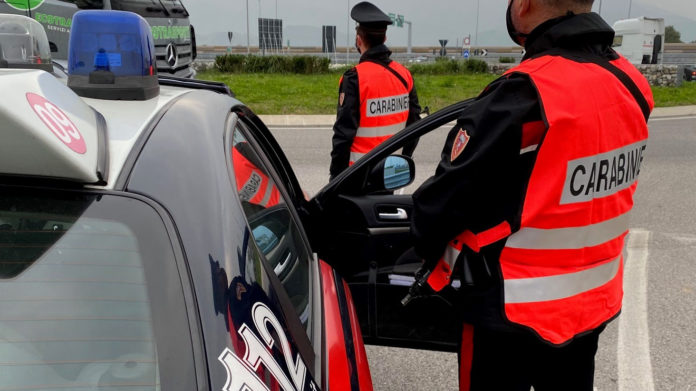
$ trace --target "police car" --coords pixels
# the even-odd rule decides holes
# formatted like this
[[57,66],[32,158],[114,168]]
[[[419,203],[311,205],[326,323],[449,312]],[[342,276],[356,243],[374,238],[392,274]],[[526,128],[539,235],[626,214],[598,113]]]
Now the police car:
[[[312,199],[307,201],[283,152],[265,125],[222,84],[157,77],[153,40],[147,23],[136,14],[114,11],[80,11],[73,20],[67,70],[52,64],[46,34],[37,22],[22,16],[0,15],[0,228],[0,384],[2,389],[81,390],[372,390],[363,337],[369,343],[453,351],[456,345],[456,322],[446,320],[452,304],[447,296],[418,300],[406,307],[400,305],[419,261],[400,256],[407,249],[411,197],[391,193],[412,181],[415,167],[410,159],[393,155],[403,144],[452,120],[464,106],[458,104],[399,134],[342,173]],[[103,50],[101,41],[118,50]]]

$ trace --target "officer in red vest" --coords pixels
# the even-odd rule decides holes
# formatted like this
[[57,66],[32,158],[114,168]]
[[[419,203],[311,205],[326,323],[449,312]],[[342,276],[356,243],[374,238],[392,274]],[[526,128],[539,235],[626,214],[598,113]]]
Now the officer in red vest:
[[628,218],[648,136],[647,120],[654,104],[649,84],[636,68],[611,48],[615,32],[595,13],[591,13],[592,0],[510,0],[507,13],[508,29],[513,40],[527,50],[522,63],[491,84],[463,113],[448,136],[437,171],[413,195],[414,211],[411,229],[417,254],[425,260],[424,280],[436,291],[458,278],[462,283],[462,339],[460,357],[460,390],[593,390],[594,362],[600,331],[620,313],[622,298],[623,244],[629,228]]
[[[333,146],[331,156],[330,177],[334,177],[385,140],[410,124],[420,119],[420,108],[412,76],[404,66],[390,59],[391,52],[385,45],[387,26],[392,24],[391,19],[374,5],[368,2],[361,2],[352,7],[351,16],[358,24],[356,31],[356,48],[361,54],[360,62],[357,66],[345,72],[340,82],[337,118],[334,125]],[[416,148],[416,143],[404,147],[403,153],[410,156]]]
[[241,201],[250,205],[263,208],[269,208],[276,205],[281,201],[279,190],[267,174],[263,168],[263,164],[258,159],[257,155],[246,141],[236,142],[231,151],[233,166],[237,183],[237,188]]

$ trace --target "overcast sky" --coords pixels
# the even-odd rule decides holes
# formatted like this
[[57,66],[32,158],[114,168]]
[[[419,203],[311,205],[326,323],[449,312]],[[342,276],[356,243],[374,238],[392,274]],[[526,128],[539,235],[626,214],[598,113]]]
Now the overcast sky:
[[[269,18],[282,18],[285,32],[284,41],[291,40],[293,46],[319,45],[321,38],[320,25],[336,25],[339,39],[338,46],[345,46],[347,25],[351,42],[354,36],[354,21],[348,22],[349,9],[359,1],[354,0],[183,0],[191,15],[191,19],[202,44],[225,44],[227,31],[234,32],[233,45],[246,45],[246,6],[248,2],[249,10],[251,45],[257,45],[257,20],[259,16]],[[413,23],[413,45],[437,45],[437,39],[449,39],[452,45],[471,33],[472,44],[478,39],[478,44],[508,46],[512,43],[506,35],[505,20],[507,0],[375,0],[375,4],[387,13],[401,14]],[[689,41],[696,40],[696,2],[692,0],[661,0],[657,1],[623,0],[603,0],[602,5],[602,15],[611,24],[618,19],[627,17],[631,4],[631,16],[664,17],[667,25],[675,25],[682,34],[683,39]],[[395,46],[405,46],[407,41],[407,28],[390,27],[388,33],[388,44]],[[480,6],[478,13],[478,38],[476,34],[477,2]],[[600,2],[595,0],[594,10],[598,12]]]

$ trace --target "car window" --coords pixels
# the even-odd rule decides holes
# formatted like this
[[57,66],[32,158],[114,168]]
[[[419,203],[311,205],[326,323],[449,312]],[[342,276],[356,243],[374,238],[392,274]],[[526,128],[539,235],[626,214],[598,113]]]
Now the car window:
[[242,123],[238,122],[232,133],[232,139],[230,151],[233,176],[242,206],[257,246],[264,255],[268,263],[282,283],[301,322],[311,339],[312,299],[310,259],[311,254],[304,242],[298,225],[295,221],[287,203],[278,186],[273,179],[274,175],[263,161],[254,147],[247,139],[243,132],[248,131]]
[[144,17],[158,17],[162,18],[167,17],[176,17],[170,14],[158,0],[111,0],[111,5],[112,9],[117,10],[134,12]]
[[[0,389],[39,389],[43,390],[80,389],[159,390],[183,383],[195,386],[195,382],[179,373],[191,372],[191,347],[180,342],[188,332],[182,294],[170,241],[159,216],[146,204],[129,198],[75,193],[46,195],[0,189],[0,341]],[[160,361],[160,357],[172,357],[176,354],[177,360]]]

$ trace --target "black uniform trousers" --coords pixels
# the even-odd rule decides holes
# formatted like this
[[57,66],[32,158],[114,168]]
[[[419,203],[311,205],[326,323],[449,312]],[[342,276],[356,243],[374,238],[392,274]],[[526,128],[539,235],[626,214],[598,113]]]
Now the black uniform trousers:
[[585,335],[576,338],[568,344],[561,347],[551,346],[530,333],[498,331],[464,323],[460,348],[458,352],[459,364],[459,377],[460,391],[529,391],[533,385],[535,391],[592,391],[595,365],[595,355],[597,351],[599,334],[604,330],[603,326]]

